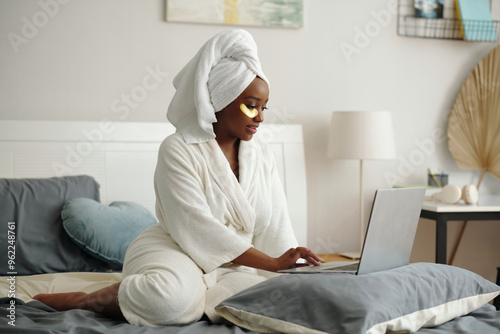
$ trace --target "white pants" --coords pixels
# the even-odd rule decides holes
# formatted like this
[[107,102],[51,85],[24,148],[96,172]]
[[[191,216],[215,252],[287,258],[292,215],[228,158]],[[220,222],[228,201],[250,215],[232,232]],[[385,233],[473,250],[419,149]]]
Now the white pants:
[[121,311],[129,323],[140,326],[150,326],[181,325],[196,322],[205,314],[214,322],[218,322],[222,319],[217,315],[214,309],[221,301],[241,291],[267,279],[258,275],[256,270],[251,268],[235,266],[216,269],[206,275],[196,264],[172,239],[159,225],[155,225],[143,232],[128,248],[123,269],[123,278],[118,295],[118,300]]

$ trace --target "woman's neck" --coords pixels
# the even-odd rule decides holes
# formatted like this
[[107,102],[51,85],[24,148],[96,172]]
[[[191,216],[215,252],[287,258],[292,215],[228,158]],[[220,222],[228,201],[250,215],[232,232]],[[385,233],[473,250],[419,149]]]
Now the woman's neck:
[[237,178],[239,180],[239,164],[238,155],[239,149],[240,139],[230,140],[225,141],[223,140],[217,140],[217,137],[216,140],[224,155],[228,161],[230,165],[231,169]]

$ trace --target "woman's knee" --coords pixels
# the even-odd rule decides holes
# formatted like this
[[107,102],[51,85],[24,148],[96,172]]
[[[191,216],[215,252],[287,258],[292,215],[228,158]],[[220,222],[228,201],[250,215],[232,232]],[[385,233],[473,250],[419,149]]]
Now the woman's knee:
[[181,279],[175,275],[162,273],[147,273],[143,274],[127,276],[121,284],[118,296],[120,308],[126,319],[132,324],[154,326],[188,324],[199,320],[202,316],[204,312],[205,298],[206,287],[201,280]]

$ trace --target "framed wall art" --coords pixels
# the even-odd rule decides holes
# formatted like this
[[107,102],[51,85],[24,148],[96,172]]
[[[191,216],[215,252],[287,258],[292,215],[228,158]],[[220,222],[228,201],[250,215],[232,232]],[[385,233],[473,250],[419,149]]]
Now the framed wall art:
[[303,0],[166,0],[166,21],[172,22],[218,24],[271,27],[298,28],[303,27]]

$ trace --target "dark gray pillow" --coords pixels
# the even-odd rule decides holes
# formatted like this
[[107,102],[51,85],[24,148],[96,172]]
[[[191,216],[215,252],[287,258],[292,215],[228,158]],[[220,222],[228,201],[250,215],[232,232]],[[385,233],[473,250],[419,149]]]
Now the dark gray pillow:
[[[60,214],[65,203],[72,198],[83,197],[99,200],[99,184],[90,176],[81,175],[38,179],[0,179],[0,275],[6,275],[10,272],[15,272],[19,275],[77,271],[107,271],[108,265],[90,256],[70,240],[63,228]],[[15,226],[15,254],[7,251],[13,240],[13,235],[11,231],[9,240],[9,226]],[[14,261],[14,266],[9,267],[9,259]]]
[[456,267],[430,263],[415,263],[396,269],[358,276],[345,274],[288,274],[267,280],[223,301],[216,309],[218,313],[233,323],[258,332],[301,333],[330,333],[369,334],[392,332],[414,332],[423,327],[433,327],[474,311],[500,294],[500,286],[492,283],[472,272]]

